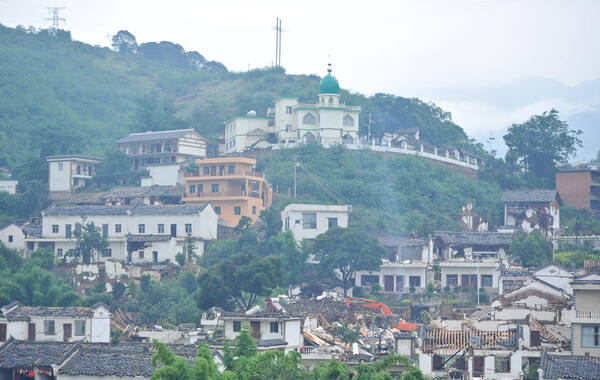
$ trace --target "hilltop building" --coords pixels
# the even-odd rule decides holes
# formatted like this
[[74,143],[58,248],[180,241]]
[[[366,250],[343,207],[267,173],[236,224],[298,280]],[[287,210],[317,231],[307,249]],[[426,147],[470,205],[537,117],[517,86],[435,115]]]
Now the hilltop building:
[[48,182],[48,190],[51,192],[73,192],[87,184],[95,174],[96,170],[96,166],[101,160],[100,158],[82,155],[58,155],[46,157],[46,161],[49,163]]
[[250,111],[247,115],[234,117],[225,124],[225,153],[243,152],[248,148],[260,142],[268,143],[282,143],[287,144],[316,142],[326,144],[354,144],[358,142],[359,117],[361,106],[347,106],[341,101],[339,83],[331,73],[330,66],[327,75],[320,81],[318,103],[301,103],[295,98],[281,98],[276,101],[274,107],[267,109],[267,116],[257,116],[256,111]]
[[[193,129],[184,129],[180,130],[160,131],[153,132],[133,133],[128,136],[116,141],[118,148],[132,158],[132,168],[135,170],[140,170],[159,165],[167,165],[172,166],[180,163],[188,159],[202,158],[206,156],[206,140]],[[156,182],[153,184],[162,185],[174,185],[174,183],[162,183]]]
[[186,189],[183,198],[183,202],[192,204],[210,202],[214,208],[216,214],[230,226],[236,226],[243,216],[249,217],[252,221],[256,221],[261,211],[269,207],[272,202],[272,190],[263,175],[255,170],[256,159],[241,157],[223,157],[200,160],[196,160],[197,169],[191,172],[187,172],[184,177]]

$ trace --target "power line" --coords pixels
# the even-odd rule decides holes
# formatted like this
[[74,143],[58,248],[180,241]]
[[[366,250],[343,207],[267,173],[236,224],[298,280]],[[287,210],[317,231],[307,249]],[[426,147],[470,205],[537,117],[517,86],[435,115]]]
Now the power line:
[[[296,161],[295,166],[299,167],[304,170],[311,179],[315,182],[328,194],[333,197],[335,201],[341,201],[341,198],[336,195],[325,186],[314,176],[305,168],[298,162],[297,163]],[[294,196],[295,198],[295,193],[296,189],[294,189]]]
[[52,22],[51,32],[54,36],[59,28],[59,24],[62,20],[62,22],[66,22],[66,19],[59,16],[59,11],[62,10],[67,9],[64,7],[47,7],[48,11],[51,16],[50,18],[45,19]]

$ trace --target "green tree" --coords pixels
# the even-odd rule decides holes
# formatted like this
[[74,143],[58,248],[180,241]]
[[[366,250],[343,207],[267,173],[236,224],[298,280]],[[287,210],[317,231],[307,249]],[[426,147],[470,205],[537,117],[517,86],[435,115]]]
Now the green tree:
[[385,253],[384,249],[375,238],[371,237],[364,229],[355,227],[345,228],[338,227],[329,229],[326,233],[320,235],[315,239],[314,248],[315,254],[321,268],[335,277],[337,271],[341,277],[344,290],[344,296],[347,296],[347,290],[350,286],[350,282],[357,270],[377,270],[381,264],[381,260]]
[[74,234],[77,240],[74,255],[78,260],[81,256],[83,263],[88,264],[93,260],[96,261],[100,258],[98,257],[103,254],[109,246],[109,244],[105,237],[103,236],[100,228],[95,226],[94,222],[86,223],[85,217],[82,220],[82,226],[80,231],[76,230]]
[[283,280],[283,285],[296,284],[300,282],[306,266],[306,262],[308,255],[296,242],[291,231],[281,232],[270,237],[266,243],[265,246],[268,255],[272,255],[280,257],[282,262]]
[[558,111],[553,109],[540,115],[534,115],[523,124],[512,124],[504,138],[505,142],[508,148],[506,159],[518,164],[526,172],[530,172],[539,177],[552,178],[557,164],[567,164],[569,159],[575,155],[577,147],[582,146],[581,141],[578,137],[582,132],[569,129],[567,123],[559,119]]
[[342,325],[334,326],[333,334],[338,337],[339,337],[342,342],[346,344],[357,342],[361,335],[361,334],[358,328],[350,328],[348,322],[346,322]]
[[264,240],[267,241],[272,237],[276,235],[281,232],[282,228],[282,223],[280,210],[276,207],[272,206],[260,212],[259,219],[264,223],[261,227],[261,231],[265,233],[265,237]]
[[552,262],[552,244],[539,230],[535,230],[528,234],[522,231],[519,231],[514,234],[511,244],[508,249],[508,254],[521,262],[524,267],[533,267]]

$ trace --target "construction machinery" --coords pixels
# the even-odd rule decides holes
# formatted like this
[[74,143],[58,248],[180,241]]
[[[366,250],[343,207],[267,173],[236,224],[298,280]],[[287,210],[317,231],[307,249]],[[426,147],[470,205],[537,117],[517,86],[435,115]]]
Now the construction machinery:
[[375,300],[363,298],[354,298],[346,297],[346,307],[350,321],[354,323],[354,307],[358,306],[380,311],[391,328],[396,328],[400,330],[415,330],[418,328],[418,324],[408,323],[399,317],[397,323],[395,315],[387,305],[381,302]]

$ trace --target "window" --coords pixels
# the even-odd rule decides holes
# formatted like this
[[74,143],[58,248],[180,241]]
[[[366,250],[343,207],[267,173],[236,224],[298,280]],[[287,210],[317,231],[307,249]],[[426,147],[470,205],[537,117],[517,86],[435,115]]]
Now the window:
[[216,165],[211,165],[210,170],[210,175],[212,176],[216,176],[217,170],[216,172],[217,168]]
[[58,233],[59,231],[59,226],[58,224],[54,224],[53,226],[52,224],[52,233]]
[[285,128],[286,132],[290,132],[292,129],[292,124],[286,124],[286,127]]
[[219,175],[222,176],[225,174],[225,165],[220,165],[219,168]]
[[85,336],[86,334],[86,321],[84,320],[76,320],[74,323],[74,330],[75,328],[74,335],[77,336]]
[[142,234],[145,233],[145,224],[138,224],[138,233]]
[[189,188],[189,193],[195,193],[196,191],[196,186],[194,185],[190,185]]
[[11,243],[15,240],[14,239],[13,235],[9,235],[8,238],[8,242]]
[[328,227],[330,228],[339,226],[338,225],[338,218],[327,218],[328,220]]
[[204,166],[203,169],[203,175],[209,175],[210,171],[210,170],[209,166]]
[[308,113],[304,115],[303,120],[303,124],[310,125],[314,125],[316,124],[316,120],[315,116],[311,113]]
[[329,97],[329,104],[333,104],[334,100],[333,101],[333,97]]
[[62,248],[58,248],[57,251],[57,255],[58,257],[62,257],[63,255],[63,250]]
[[141,260],[142,259],[144,258],[144,251],[139,251],[138,256]]
[[361,275],[361,285],[366,286],[377,284],[379,284],[379,275]]
[[493,276],[491,275],[481,275],[481,287],[492,287],[493,285]]
[[189,234],[193,233],[192,232],[192,224],[185,224],[185,232]]
[[158,224],[158,232],[159,234],[163,234],[164,232],[164,224]]
[[310,132],[306,132],[308,133],[305,133],[302,139],[303,142],[305,143],[309,143],[315,141],[315,136]]
[[458,275],[456,274],[447,274],[446,277],[446,285],[452,288],[453,287],[457,287],[458,285]]
[[228,165],[228,174],[234,174],[235,170],[235,165]]
[[414,287],[416,288],[421,286],[421,277],[419,276],[409,276],[409,287]]
[[220,206],[216,206],[215,205],[214,210],[217,215],[220,215],[221,213],[221,208]]
[[233,330],[234,332],[238,332],[241,331],[241,321],[233,321]]
[[353,117],[349,115],[345,115],[343,118],[343,126],[354,126],[354,121]]
[[200,197],[203,193],[203,186],[202,184],[198,184],[197,187],[197,192]]
[[317,229],[316,213],[304,213],[302,214],[303,222],[303,228],[306,229]]
[[81,232],[81,227],[82,227],[81,223],[76,223],[75,226],[75,232],[76,234],[80,234]]
[[104,253],[104,257],[112,257],[112,249],[110,248],[106,248],[108,249],[105,249]]
[[235,206],[234,209],[234,215],[241,215],[241,207],[239,206]]
[[344,144],[353,144],[354,142],[354,138],[349,134],[345,134],[342,140]]
[[102,227],[102,235],[104,238],[108,237],[109,225],[107,224],[103,224]]
[[496,356],[495,359],[495,372],[498,373],[507,373],[511,372],[510,365],[510,357],[502,356]]
[[45,320],[44,323],[44,330],[46,335],[55,335],[55,321],[53,320]]
[[292,114],[292,108],[293,110],[292,106],[286,106],[286,114]]
[[270,322],[270,332],[273,333],[278,333],[279,331],[279,323],[277,322]]
[[63,163],[58,163],[58,171],[63,171]]
[[219,191],[219,185],[217,184],[212,184],[211,187],[211,191],[214,193],[218,193]]
[[582,334],[581,341],[581,347],[600,347],[600,326],[581,326],[581,333]]
[[252,206],[252,214],[255,215],[256,215],[257,211],[257,210],[256,206]]

